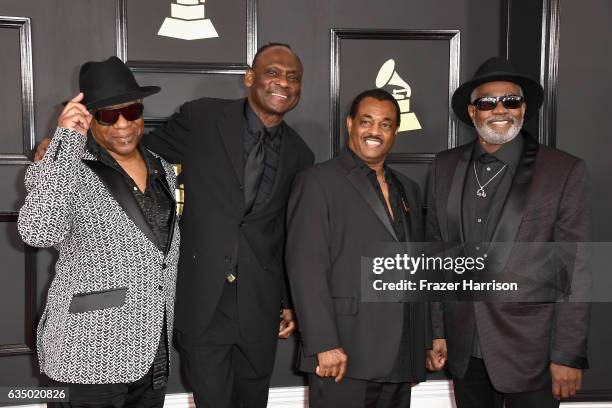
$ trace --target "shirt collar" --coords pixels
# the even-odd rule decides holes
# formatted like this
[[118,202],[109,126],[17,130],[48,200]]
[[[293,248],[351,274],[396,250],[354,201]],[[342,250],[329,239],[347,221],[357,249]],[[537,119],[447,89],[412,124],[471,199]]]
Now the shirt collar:
[[491,154],[485,151],[477,139],[476,144],[476,151],[475,157],[478,158],[488,154],[505,164],[512,166],[517,166],[522,153],[524,141],[522,135],[519,133],[515,138],[501,146],[496,152]]
[[[121,167],[105,148],[104,148],[95,140],[89,131],[87,138],[86,149],[100,161],[106,165],[123,171]],[[142,143],[140,143],[136,146],[144,160],[147,168],[148,177],[155,178],[164,174],[165,174],[164,170],[159,160],[155,158],[152,154],[145,149]]]
[[[375,171],[371,168],[354,152],[347,146],[346,148],[353,158],[357,167],[359,167],[363,173],[367,175],[371,174],[375,174]],[[392,181],[391,174],[390,170],[384,162],[383,167],[386,180],[389,185]]]
[[[253,134],[257,133],[264,128],[263,124],[248,102],[246,98],[245,103],[244,113],[247,125],[247,129],[249,133]],[[279,124],[270,128],[266,128],[268,132],[270,139],[274,139],[278,135],[281,128],[284,122],[282,120]]]

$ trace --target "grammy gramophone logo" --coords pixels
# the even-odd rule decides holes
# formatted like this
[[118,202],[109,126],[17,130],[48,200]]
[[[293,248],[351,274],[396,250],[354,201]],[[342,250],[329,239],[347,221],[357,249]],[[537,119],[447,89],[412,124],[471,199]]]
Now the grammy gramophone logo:
[[158,32],[158,35],[163,36],[186,40],[191,40],[211,38],[219,36],[211,20],[205,18],[205,0],[178,0],[171,3],[171,17],[166,17],[161,27]]
[[414,112],[410,112],[410,107],[411,87],[400,77],[395,68],[395,60],[389,59],[380,68],[376,78],[376,88],[392,87],[391,93],[397,101],[399,105],[401,122],[398,132],[417,130],[422,128],[419,121]]

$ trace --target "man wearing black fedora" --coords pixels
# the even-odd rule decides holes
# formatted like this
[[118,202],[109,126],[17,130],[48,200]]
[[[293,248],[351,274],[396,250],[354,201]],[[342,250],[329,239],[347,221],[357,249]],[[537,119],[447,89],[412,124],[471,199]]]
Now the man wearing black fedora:
[[35,247],[55,247],[60,253],[37,332],[37,348],[40,370],[50,378],[50,386],[69,388],[69,401],[48,404],[57,407],[121,407],[125,406],[162,407],[164,403],[173,321],[176,278],[180,237],[175,208],[174,194],[176,179],[172,167],[140,144],[144,129],[142,99],[159,91],[160,87],[138,85],[129,69],[115,56],[105,61],[83,63],[79,76],[80,94],[67,103],[59,118],[57,129],[42,157],[28,168],[25,179],[28,193],[19,214],[18,227],[22,240]]
[[[522,129],[523,121],[536,115],[543,100],[543,90],[539,83],[515,70],[505,58],[496,57],[488,60],[478,69],[474,78],[460,86],[453,95],[452,108],[462,122],[475,128],[477,136],[474,142],[439,153],[435,159],[430,177],[427,222],[427,233],[430,240],[452,243],[472,244],[477,254],[486,257],[489,242],[536,242],[543,243],[586,242],[588,238],[588,200],[585,162],[564,152],[540,144]],[[432,304],[432,320],[435,341],[427,360],[428,369],[439,370],[446,363],[453,378],[457,407],[503,407],[557,407],[560,399],[571,397],[581,388],[582,369],[588,368],[586,348],[589,319],[589,305],[582,303],[530,302],[446,302]],[[519,273],[534,260],[517,250],[504,260],[504,271]],[[573,271],[586,271],[584,259],[576,258]]]

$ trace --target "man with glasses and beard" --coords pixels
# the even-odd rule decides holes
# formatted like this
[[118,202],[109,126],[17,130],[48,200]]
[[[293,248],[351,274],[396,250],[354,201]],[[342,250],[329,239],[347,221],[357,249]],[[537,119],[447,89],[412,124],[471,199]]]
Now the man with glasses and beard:
[[[539,83],[519,73],[502,57],[488,59],[480,68],[473,79],[460,86],[453,95],[452,106],[457,118],[476,129],[477,137],[474,142],[438,154],[433,165],[428,199],[427,232],[429,240],[454,244],[472,244],[477,256],[486,256],[487,242],[586,242],[588,238],[588,217],[586,167],[583,161],[566,153],[540,144],[522,129],[523,121],[536,115],[543,100],[543,90]],[[586,349],[590,306],[583,303],[530,302],[526,303],[445,302],[432,304],[433,348],[428,354],[427,365],[430,370],[440,370],[446,362],[454,380],[455,398],[458,407],[503,407],[558,407],[560,399],[572,397],[581,387],[582,370],[588,367]],[[502,270],[519,275],[537,261],[515,250]],[[575,272],[587,269],[578,257],[573,267]],[[538,276],[549,271],[537,269]]]

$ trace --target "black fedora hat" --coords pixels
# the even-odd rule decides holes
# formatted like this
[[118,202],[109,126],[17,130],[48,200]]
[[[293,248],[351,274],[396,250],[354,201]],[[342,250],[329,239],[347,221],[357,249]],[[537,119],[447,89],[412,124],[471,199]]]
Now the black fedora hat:
[[102,62],[90,61],[83,64],[80,70],[79,77],[79,85],[80,91],[84,93],[84,98],[82,102],[89,110],[123,103],[143,98],[159,92],[161,88],[157,86],[139,86],[130,70],[119,58],[113,56]]
[[543,101],[544,92],[542,86],[537,81],[526,75],[518,73],[514,67],[504,57],[493,57],[484,62],[478,69],[473,79],[461,85],[454,93],[452,99],[452,107],[454,112],[461,121],[473,127],[473,123],[468,113],[467,107],[472,102],[470,99],[473,90],[482,84],[495,81],[506,81],[514,83],[518,85],[522,88],[526,104],[526,111],[523,119],[527,120],[537,113]]

